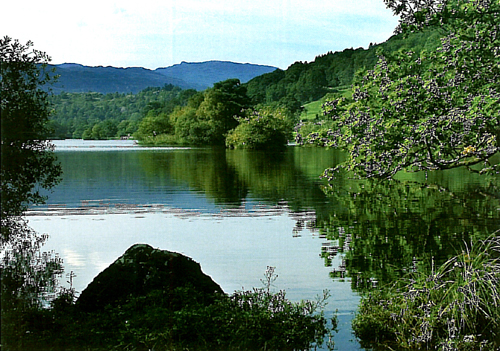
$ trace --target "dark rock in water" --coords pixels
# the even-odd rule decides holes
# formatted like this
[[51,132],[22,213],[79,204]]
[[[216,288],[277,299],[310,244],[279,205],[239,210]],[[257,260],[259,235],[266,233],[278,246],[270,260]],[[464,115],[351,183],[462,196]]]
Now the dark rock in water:
[[142,244],[136,244],[131,247],[120,257],[94,279],[81,294],[77,301],[77,306],[83,311],[90,312],[103,310],[106,305],[119,305],[131,297],[145,296],[153,291],[161,291],[166,295],[171,294],[176,288],[187,287],[198,293],[208,297],[218,293],[223,293],[222,288],[208,276],[203,273],[199,264],[190,258],[181,254],[163,250],[155,249],[148,245]]

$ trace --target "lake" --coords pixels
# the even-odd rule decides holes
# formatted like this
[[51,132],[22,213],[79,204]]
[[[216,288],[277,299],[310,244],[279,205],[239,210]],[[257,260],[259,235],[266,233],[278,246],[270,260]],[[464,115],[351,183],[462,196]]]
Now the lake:
[[[327,317],[338,309],[339,332],[334,335],[337,350],[361,350],[349,326],[362,293],[393,280],[412,270],[441,263],[472,238],[484,238],[498,228],[500,213],[498,178],[480,176],[461,169],[429,174],[400,174],[397,181],[382,183],[352,180],[341,174],[330,185],[319,177],[324,171],[345,159],[340,151],[317,148],[288,147],[285,151],[272,153],[208,148],[146,148],[137,146],[133,141],[91,141],[69,140],[55,142],[57,155],[64,171],[63,180],[50,194],[46,205],[31,208],[27,215],[30,224],[37,232],[50,234],[44,250],[53,250],[63,258],[66,273],[74,272],[73,286],[79,293],[104,269],[135,243],[146,243],[158,248],[183,253],[201,264],[202,270],[221,286],[226,293],[262,286],[261,280],[268,266],[276,267],[277,278],[274,289],[285,289],[290,300],[313,299],[327,288],[331,294],[326,312]],[[62,276],[62,284],[68,288],[67,278]]]

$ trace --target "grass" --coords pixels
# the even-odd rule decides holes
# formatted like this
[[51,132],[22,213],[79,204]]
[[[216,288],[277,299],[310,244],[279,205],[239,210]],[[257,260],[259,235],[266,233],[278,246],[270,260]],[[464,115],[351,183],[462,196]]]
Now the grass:
[[390,287],[377,291],[362,299],[358,313],[353,321],[353,330],[363,346],[382,349],[433,350],[498,350],[500,343],[500,239],[498,230],[493,236],[486,240],[471,244],[465,246],[462,252],[451,258],[437,269],[427,273],[415,273],[408,277],[398,281]]
[[350,96],[352,93],[349,87],[340,87],[341,89],[336,93],[329,93],[320,99],[309,103],[304,105],[304,110],[300,116],[300,119],[305,122],[311,122],[321,120],[323,115],[322,106],[326,100],[341,96],[346,97]]

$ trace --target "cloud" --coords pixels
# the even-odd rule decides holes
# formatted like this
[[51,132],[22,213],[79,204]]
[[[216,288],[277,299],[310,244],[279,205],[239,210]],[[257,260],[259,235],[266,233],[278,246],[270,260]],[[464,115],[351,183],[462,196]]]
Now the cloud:
[[169,0],[159,2],[155,0],[128,1],[89,0],[85,2],[70,2],[59,0],[49,0],[45,2],[36,2],[27,7],[20,1],[9,1],[3,7],[10,13],[22,14],[22,21],[16,16],[5,16],[0,24],[0,32],[24,41],[33,40],[37,47],[52,56],[55,63],[74,62],[90,65],[143,66],[151,68],[166,66],[184,61],[199,61],[215,59],[278,65],[283,68],[297,60],[312,60],[315,56],[331,50],[341,50],[346,47],[366,45],[370,42],[380,42],[388,38],[395,26],[397,21],[385,7],[382,0],[278,0],[219,0],[215,1],[185,0]]

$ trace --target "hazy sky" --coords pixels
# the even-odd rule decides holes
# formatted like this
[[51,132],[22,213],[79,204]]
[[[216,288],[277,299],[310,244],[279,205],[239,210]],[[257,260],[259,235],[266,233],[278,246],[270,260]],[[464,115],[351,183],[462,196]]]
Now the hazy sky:
[[2,18],[0,22],[0,36],[6,35],[24,42],[32,40],[36,48],[48,53],[55,64],[68,62],[94,66],[100,65],[122,67],[140,66],[152,69],[169,66],[185,61],[192,62],[218,60],[273,65],[284,69],[296,61],[312,61],[316,56],[332,51],[340,51],[346,48],[368,47],[370,42],[379,43],[389,39],[398,21],[391,11],[385,8],[383,0],[218,0],[214,1],[186,0],[125,0],[117,1],[99,0],[73,1],[47,0],[43,1],[7,1],[2,4]]

